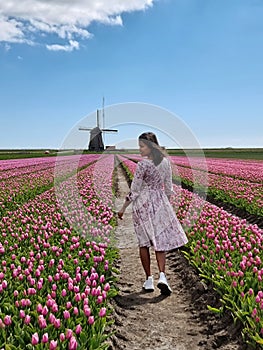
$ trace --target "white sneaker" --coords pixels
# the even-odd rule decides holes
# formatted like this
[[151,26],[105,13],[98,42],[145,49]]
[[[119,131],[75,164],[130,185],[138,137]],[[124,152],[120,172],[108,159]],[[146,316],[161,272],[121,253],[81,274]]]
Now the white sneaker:
[[169,285],[166,278],[165,274],[162,272],[160,272],[160,277],[158,281],[157,287],[160,289],[161,293],[161,294],[166,295],[170,295],[172,292],[172,290]]
[[148,292],[153,292],[154,290],[154,281],[153,276],[149,276],[147,280],[145,281],[143,285],[143,289]]

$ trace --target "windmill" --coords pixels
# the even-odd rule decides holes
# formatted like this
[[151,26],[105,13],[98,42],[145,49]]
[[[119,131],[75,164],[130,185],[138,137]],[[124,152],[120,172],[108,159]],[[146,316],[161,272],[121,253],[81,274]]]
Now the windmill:
[[[105,129],[103,125],[103,128],[100,128],[100,110],[97,109],[96,113],[97,121],[97,126],[93,128],[85,127],[79,127],[80,132],[81,131],[90,131],[90,133],[89,150],[97,152],[102,151],[104,150],[104,146],[102,134],[104,134],[104,132],[107,132],[114,133],[119,131],[116,129]],[[104,97],[103,99],[103,110],[102,108],[103,123],[104,125],[105,120],[104,107]]]

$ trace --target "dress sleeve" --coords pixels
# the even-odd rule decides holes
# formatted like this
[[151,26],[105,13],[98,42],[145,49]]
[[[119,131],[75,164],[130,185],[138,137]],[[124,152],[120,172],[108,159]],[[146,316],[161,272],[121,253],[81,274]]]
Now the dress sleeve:
[[167,158],[167,165],[164,178],[164,187],[165,193],[169,199],[174,192],[173,190],[172,175],[172,170],[171,165],[169,160]]
[[135,199],[139,196],[142,185],[144,181],[145,167],[144,167],[142,162],[138,162],[134,176],[133,180],[132,181],[130,191],[126,197],[126,200],[131,201],[135,200]]

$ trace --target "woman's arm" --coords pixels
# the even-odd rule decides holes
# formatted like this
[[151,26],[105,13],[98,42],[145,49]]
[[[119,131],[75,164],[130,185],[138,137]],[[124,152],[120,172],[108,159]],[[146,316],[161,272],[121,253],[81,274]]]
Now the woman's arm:
[[127,196],[126,195],[125,201],[121,209],[118,213],[118,217],[121,219],[126,209],[130,204],[133,201],[139,196],[140,192],[143,182],[145,170],[144,164],[141,162],[139,162],[136,169],[133,180],[131,184],[131,189]]
[[126,199],[122,207],[119,211],[118,214],[118,218],[121,219],[122,219],[124,213],[126,209],[129,205],[131,202],[127,197],[126,195]]
[[164,183],[164,187],[165,193],[167,196],[170,201],[170,198],[173,193],[172,173],[172,170],[171,165],[169,160],[167,158],[167,168],[165,172]]

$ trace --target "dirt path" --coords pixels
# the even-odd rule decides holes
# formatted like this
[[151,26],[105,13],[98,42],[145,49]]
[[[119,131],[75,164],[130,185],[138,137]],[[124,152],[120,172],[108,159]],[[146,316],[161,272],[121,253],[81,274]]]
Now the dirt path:
[[[218,298],[211,287],[207,286],[199,279],[194,270],[190,267],[180,251],[169,253],[167,257],[167,266],[166,273],[173,291],[170,297],[162,296],[157,287],[153,293],[144,293],[142,287],[145,276],[139,260],[137,244],[132,222],[130,205],[124,215],[124,219],[120,221],[116,234],[120,255],[118,266],[120,273],[118,286],[121,291],[114,301],[115,316],[115,335],[112,339],[112,349],[117,350],[127,349],[132,350],[153,350],[157,349],[164,350],[195,350],[204,349],[239,350],[250,349],[241,342],[239,327],[233,325],[231,317],[227,314],[223,319],[207,310],[207,304],[218,307]],[[119,197],[116,201],[116,209],[120,208],[129,189],[122,170],[118,167],[118,187]],[[152,250],[152,270],[157,284],[158,274],[154,253]]]

